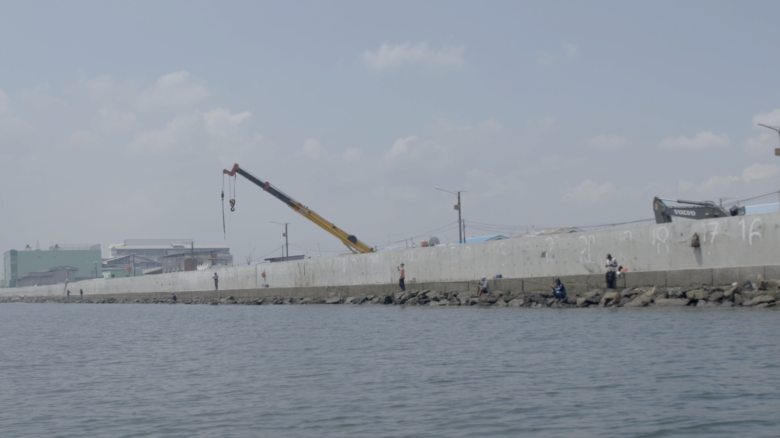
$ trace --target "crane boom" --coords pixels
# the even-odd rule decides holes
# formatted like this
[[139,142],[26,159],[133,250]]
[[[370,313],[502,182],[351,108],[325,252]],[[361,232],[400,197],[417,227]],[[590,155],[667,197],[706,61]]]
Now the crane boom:
[[354,252],[367,253],[373,252],[373,249],[361,242],[353,235],[351,235],[337,227],[332,223],[326,220],[312,210],[287,195],[272,185],[268,182],[264,182],[250,173],[240,168],[239,164],[235,164],[231,170],[223,169],[223,173],[233,177],[237,173],[249,180],[281,201],[300,214],[335,236]]

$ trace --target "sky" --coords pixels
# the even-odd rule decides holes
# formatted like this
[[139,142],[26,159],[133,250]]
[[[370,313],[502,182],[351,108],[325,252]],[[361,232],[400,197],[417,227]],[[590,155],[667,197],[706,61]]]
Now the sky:
[[[467,237],[522,232],[530,228],[608,224],[652,218],[653,196],[729,203],[780,190],[780,158],[772,153],[780,144],[778,134],[756,124],[780,125],[780,61],[773,49],[780,37],[780,2],[667,1],[409,2],[266,2],[252,1],[0,2],[0,247],[3,252],[35,245],[100,243],[106,257],[108,245],[136,238],[193,238],[197,244],[229,244],[237,264],[281,254],[283,227],[270,222],[289,222],[290,254],[324,257],[346,252],[338,240],[240,176],[236,182],[236,212],[225,209],[225,233],[220,192],[229,185],[221,170],[236,164],[277,187],[370,246],[392,246],[436,236],[443,242],[458,241],[456,195],[434,189],[460,190]],[[776,195],[759,201],[778,202]]]

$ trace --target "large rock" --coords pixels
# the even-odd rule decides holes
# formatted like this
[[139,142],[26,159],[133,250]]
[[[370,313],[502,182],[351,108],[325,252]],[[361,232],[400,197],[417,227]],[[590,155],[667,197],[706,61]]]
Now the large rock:
[[711,293],[703,289],[697,289],[690,291],[686,292],[686,297],[689,299],[697,300],[701,300],[706,299],[709,295]]
[[500,299],[499,299],[492,305],[495,307],[506,307],[508,306],[506,302]]
[[405,302],[405,305],[412,306],[418,305],[419,301],[419,298],[415,297],[410,299]]
[[660,306],[684,306],[688,305],[690,300],[686,299],[682,299],[670,298],[668,299],[664,298],[654,299],[654,304]]
[[600,292],[596,291],[592,291],[587,293],[584,297],[584,298],[588,303],[593,304],[598,304],[600,300],[599,295],[600,297]]
[[758,282],[758,286],[757,289],[761,291],[770,290],[776,290],[780,288],[780,281],[778,280],[762,280]]
[[723,291],[723,296],[728,299],[731,299],[736,292],[737,294],[740,292],[740,288],[738,287],[732,287],[730,288],[724,292]]
[[618,302],[620,299],[620,293],[618,292],[606,292],[602,297],[599,303],[600,306],[604,306],[612,304]]
[[325,304],[340,304],[342,300],[338,297],[334,297],[327,299],[325,302]]
[[582,298],[577,298],[576,303],[577,306],[580,307],[587,307],[592,303],[585,297],[580,297]]
[[721,291],[715,291],[710,294],[707,299],[709,301],[718,301],[724,298],[724,293]]
[[518,298],[511,300],[508,304],[509,307],[523,307],[524,303],[524,300],[521,298]]
[[640,296],[625,304],[624,307],[644,307],[648,305],[652,302],[652,298],[644,296]]
[[776,301],[777,300],[774,296],[770,295],[761,295],[763,296],[756,297],[752,299],[745,301],[741,304],[744,306],[754,306],[762,304],[768,304]]
[[480,301],[489,304],[493,304],[497,301],[498,301],[500,296],[498,293],[492,292],[491,293],[483,294],[480,297]]

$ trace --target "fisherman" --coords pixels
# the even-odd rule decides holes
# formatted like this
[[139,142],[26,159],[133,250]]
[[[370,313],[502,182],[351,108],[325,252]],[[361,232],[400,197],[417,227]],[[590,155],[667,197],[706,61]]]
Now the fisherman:
[[618,264],[617,260],[612,258],[611,254],[608,254],[606,263],[605,267],[607,268],[606,277],[606,285],[607,289],[615,289],[616,269],[617,271]]
[[83,300],[83,289],[80,289],[80,300]]
[[177,297],[175,293],[173,291],[171,294],[171,298],[174,303],[178,302],[177,301]]
[[405,291],[405,283],[404,285],[405,279],[405,270],[404,265],[402,262],[397,268],[397,269],[399,273],[399,285],[402,291]]
[[481,281],[478,285],[478,296],[481,296],[482,293],[486,293],[484,294],[490,293],[490,286],[485,276],[481,276]]
[[218,274],[215,272],[213,277],[215,285],[215,290],[218,290]]
[[562,284],[560,279],[556,278],[553,286],[552,287],[552,292],[556,300],[556,302],[560,302],[566,298],[566,290],[564,285]]
[[67,300],[69,300],[70,292],[70,290],[67,290],[66,297]]

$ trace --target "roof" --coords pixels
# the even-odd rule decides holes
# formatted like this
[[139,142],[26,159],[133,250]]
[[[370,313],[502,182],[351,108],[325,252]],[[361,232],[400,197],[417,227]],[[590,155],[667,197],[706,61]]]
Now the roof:
[[128,259],[133,258],[142,261],[144,261],[156,263],[156,261],[152,259],[142,256],[134,254],[125,254],[127,255],[123,255],[105,259],[102,260],[102,263],[108,263],[127,258]]
[[[478,237],[474,237],[465,239],[464,243],[476,243],[490,241],[509,239],[508,238],[507,236],[496,234],[498,235],[491,235]],[[459,242],[455,242],[453,243],[457,243]]]
[[560,228],[548,229],[536,230],[532,230],[514,237],[515,238],[525,238],[541,236],[572,233],[581,232],[584,230],[574,227],[564,227]]
[[776,212],[780,211],[780,203],[771,203],[767,204],[748,206],[744,207],[745,211],[745,215],[749,215],[767,213]]

